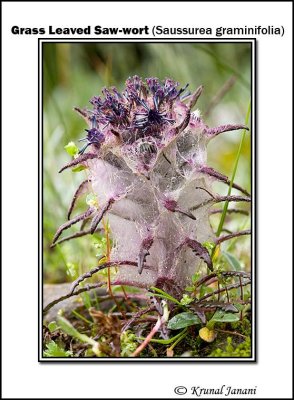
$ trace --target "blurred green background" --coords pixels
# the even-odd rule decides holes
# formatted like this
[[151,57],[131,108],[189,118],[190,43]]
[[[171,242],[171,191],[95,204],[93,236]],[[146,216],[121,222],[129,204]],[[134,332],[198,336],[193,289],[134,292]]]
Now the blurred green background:
[[[155,76],[161,79],[169,77],[179,82],[182,87],[189,82],[189,89],[193,92],[200,84],[204,85],[204,91],[196,106],[201,110],[206,123],[211,127],[227,123],[244,123],[246,114],[251,97],[251,46],[247,43],[122,43],[43,43],[43,150],[44,158],[43,181],[43,196],[44,212],[43,221],[44,243],[44,281],[50,283],[71,281],[73,276],[95,266],[96,256],[99,246],[93,237],[88,236],[64,243],[52,249],[50,245],[57,228],[66,221],[67,208],[74,192],[80,182],[85,179],[84,172],[74,173],[68,170],[60,175],[58,171],[70,158],[63,148],[70,141],[75,141],[84,136],[85,122],[73,110],[73,106],[88,107],[90,98],[101,93],[102,87],[115,85],[118,89],[122,89],[127,78],[135,74],[144,77]],[[230,177],[241,137],[241,130],[220,135],[209,144],[208,153],[208,164]],[[235,181],[250,191],[250,134],[247,134],[244,144]],[[248,221],[237,217],[236,228],[248,228]],[[216,184],[218,192],[227,193],[227,187],[221,184]],[[250,254],[238,254],[248,259]],[[247,241],[246,252],[248,253],[248,239],[243,239]],[[238,250],[244,253],[244,246]],[[85,208],[81,202],[81,211]]]

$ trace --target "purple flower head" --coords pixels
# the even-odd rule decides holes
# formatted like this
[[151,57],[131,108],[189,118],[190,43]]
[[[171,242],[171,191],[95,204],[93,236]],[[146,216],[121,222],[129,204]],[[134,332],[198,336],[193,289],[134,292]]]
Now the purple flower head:
[[149,106],[147,102],[143,99],[139,99],[138,102],[142,107],[139,108],[139,111],[134,113],[135,117],[133,123],[132,128],[137,130],[144,134],[148,134],[160,132],[166,123],[172,124],[176,121],[172,118],[169,118],[168,115],[173,115],[164,111],[160,112],[158,103],[158,99],[155,94],[153,97],[153,106]]
[[93,113],[96,119],[99,124],[104,125],[103,129],[110,124],[114,127],[128,124],[127,115],[128,117],[128,111],[124,103],[123,99],[117,90],[113,87],[112,94],[108,89],[104,88],[102,92],[105,98],[98,97],[96,96],[91,99],[90,102],[94,107]]
[[92,129],[86,129],[87,135],[85,138],[79,140],[82,141],[87,141],[87,142],[84,146],[79,152],[81,154],[83,154],[87,148],[88,146],[93,145],[97,149],[99,149],[102,143],[104,142],[105,138],[102,132],[95,128],[90,128]]
[[135,75],[136,76],[130,77],[126,80],[126,89],[125,94],[130,97],[135,97],[140,96],[140,93],[143,87],[143,82],[141,78]]
[[183,123],[189,116],[189,109],[183,102],[181,97],[187,86],[181,89],[178,82],[167,78],[162,81],[155,77],[150,77],[143,80],[138,76],[134,76],[127,79],[124,90],[120,92],[115,88],[102,88],[102,96],[95,96],[90,100],[93,110],[85,110],[90,128],[86,139],[88,143],[80,152],[84,152],[90,144],[94,144],[97,150],[113,148],[131,158],[132,167],[139,171],[149,169],[157,158],[159,152],[182,130]]

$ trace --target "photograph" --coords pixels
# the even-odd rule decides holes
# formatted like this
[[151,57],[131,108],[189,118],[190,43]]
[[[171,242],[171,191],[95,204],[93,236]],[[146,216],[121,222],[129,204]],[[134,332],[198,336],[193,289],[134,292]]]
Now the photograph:
[[253,40],[169,41],[145,41],[47,40],[40,41],[39,53],[40,183],[41,245],[40,280],[40,339],[39,362],[58,361],[192,361],[255,362],[255,289],[254,200],[255,116],[255,49]]

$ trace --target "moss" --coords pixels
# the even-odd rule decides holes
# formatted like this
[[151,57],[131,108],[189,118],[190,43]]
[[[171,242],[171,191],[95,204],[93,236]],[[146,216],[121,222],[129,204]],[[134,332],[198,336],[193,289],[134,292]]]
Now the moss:
[[[251,357],[251,342],[250,338],[251,334],[251,324],[249,320],[243,317],[243,320],[235,323],[226,323],[218,324],[217,328],[220,330],[215,341],[211,343],[207,343],[200,338],[198,334],[198,328],[196,331],[194,327],[190,327],[190,331],[188,336],[176,346],[175,357],[179,357],[184,353],[188,351],[191,353],[190,357]],[[245,336],[245,339],[238,335],[234,335],[228,336],[228,331],[235,332]]]
[[227,339],[226,347],[224,349],[220,348],[217,348],[212,351],[209,355],[209,357],[251,357],[251,341],[250,337],[246,337],[246,339],[241,344],[237,345],[233,344],[233,339],[230,335]]
[[240,333],[246,336],[250,336],[251,334],[251,322],[246,318],[241,319],[243,320],[233,323],[230,324],[230,329],[231,329]]

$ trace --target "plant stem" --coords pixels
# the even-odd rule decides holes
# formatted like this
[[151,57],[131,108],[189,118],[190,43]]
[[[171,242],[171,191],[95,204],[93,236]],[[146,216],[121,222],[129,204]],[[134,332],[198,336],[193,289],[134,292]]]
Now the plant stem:
[[245,339],[246,339],[246,336],[240,333],[233,331],[219,329],[215,329],[215,331],[222,333],[226,333],[227,334],[239,336]]
[[[230,183],[228,191],[227,196],[231,195],[232,188],[237,170],[238,165],[242,149],[246,134],[246,130],[244,129],[242,133],[242,135],[237,154]],[[216,236],[219,236],[222,231],[223,227],[223,226],[227,212],[229,203],[227,200],[224,205],[224,206],[220,221],[217,231]],[[245,125],[249,125],[248,124],[251,108],[251,101],[250,101],[247,112],[245,120]],[[214,250],[213,253],[214,255]]]
[[183,339],[187,336],[188,332],[187,328],[182,334],[172,345],[172,346],[169,347],[170,350],[173,350],[176,345]]
[[132,354],[131,357],[137,357],[144,349],[149,343],[155,334],[157,333],[161,326],[167,322],[169,314],[169,311],[167,307],[167,303],[166,302],[163,306],[163,314],[160,318],[159,316],[157,322],[151,331],[147,336],[143,342],[137,348]]

